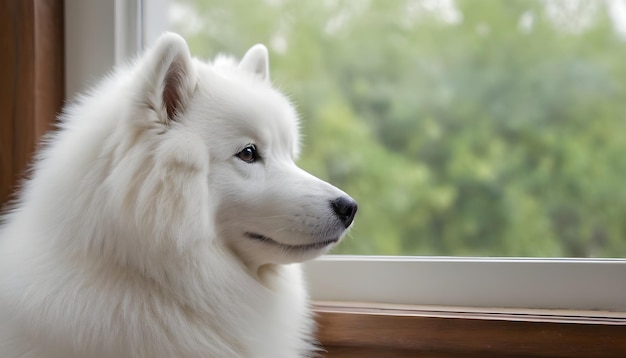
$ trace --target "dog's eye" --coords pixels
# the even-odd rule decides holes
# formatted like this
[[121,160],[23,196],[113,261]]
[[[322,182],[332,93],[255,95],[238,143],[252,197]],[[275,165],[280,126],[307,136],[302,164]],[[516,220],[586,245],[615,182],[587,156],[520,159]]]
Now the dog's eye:
[[259,158],[257,151],[256,146],[252,144],[251,144],[249,145],[248,145],[242,150],[238,153],[236,155],[238,158],[247,163],[252,163],[256,162]]

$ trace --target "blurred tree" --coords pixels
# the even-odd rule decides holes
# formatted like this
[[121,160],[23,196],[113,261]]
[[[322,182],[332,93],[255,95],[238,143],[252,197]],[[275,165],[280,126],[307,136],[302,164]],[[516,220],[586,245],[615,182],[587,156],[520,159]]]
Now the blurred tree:
[[241,54],[251,45],[259,41],[270,45],[273,81],[292,96],[302,116],[305,145],[300,163],[304,168],[344,189],[360,202],[360,211],[350,237],[334,253],[413,255],[620,257],[626,257],[626,192],[622,189],[626,176],[626,84],[626,40],[614,28],[608,3],[595,1],[488,0],[484,1],[322,1],[270,0],[253,2],[241,0],[178,0],[172,5],[173,27],[188,39],[194,53],[205,58],[218,52]]

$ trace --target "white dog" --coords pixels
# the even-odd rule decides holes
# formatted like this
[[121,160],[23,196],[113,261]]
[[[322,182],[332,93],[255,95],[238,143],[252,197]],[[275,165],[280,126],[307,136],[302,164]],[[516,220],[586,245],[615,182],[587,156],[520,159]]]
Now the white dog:
[[261,45],[253,46],[239,63],[223,56],[208,64],[191,58],[185,41],[179,35],[165,34],[144,57],[129,69],[119,71],[65,112],[59,131],[51,137],[35,163],[32,179],[26,182],[15,208],[6,217],[0,233],[0,356],[4,358],[243,357],[291,358],[309,356],[314,350],[314,325],[308,310],[307,298],[298,263],[325,253],[345,234],[357,210],[356,202],[340,190],[299,169],[293,162],[298,153],[298,125],[293,106],[270,84],[267,49]]

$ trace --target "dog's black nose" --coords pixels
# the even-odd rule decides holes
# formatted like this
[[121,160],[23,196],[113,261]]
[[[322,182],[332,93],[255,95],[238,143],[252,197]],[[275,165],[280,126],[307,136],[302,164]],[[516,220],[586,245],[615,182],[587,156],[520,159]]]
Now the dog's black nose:
[[342,196],[332,201],[331,202],[331,206],[334,212],[339,218],[345,226],[347,228],[352,223],[358,208],[357,202],[348,196]]

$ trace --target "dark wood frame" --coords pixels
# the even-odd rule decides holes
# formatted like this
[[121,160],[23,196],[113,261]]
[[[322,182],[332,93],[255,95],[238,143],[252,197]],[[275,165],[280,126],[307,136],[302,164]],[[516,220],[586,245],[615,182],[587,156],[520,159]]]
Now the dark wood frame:
[[63,0],[0,0],[0,79],[0,154],[0,204],[5,204],[22,177],[43,134],[51,128],[63,103],[64,93],[64,13]]
[[318,304],[315,308],[319,329],[318,338],[326,351],[325,358],[413,357],[563,357],[580,358],[603,357],[626,357],[626,315],[592,312],[533,310],[440,309],[413,307],[394,307],[382,305]]

